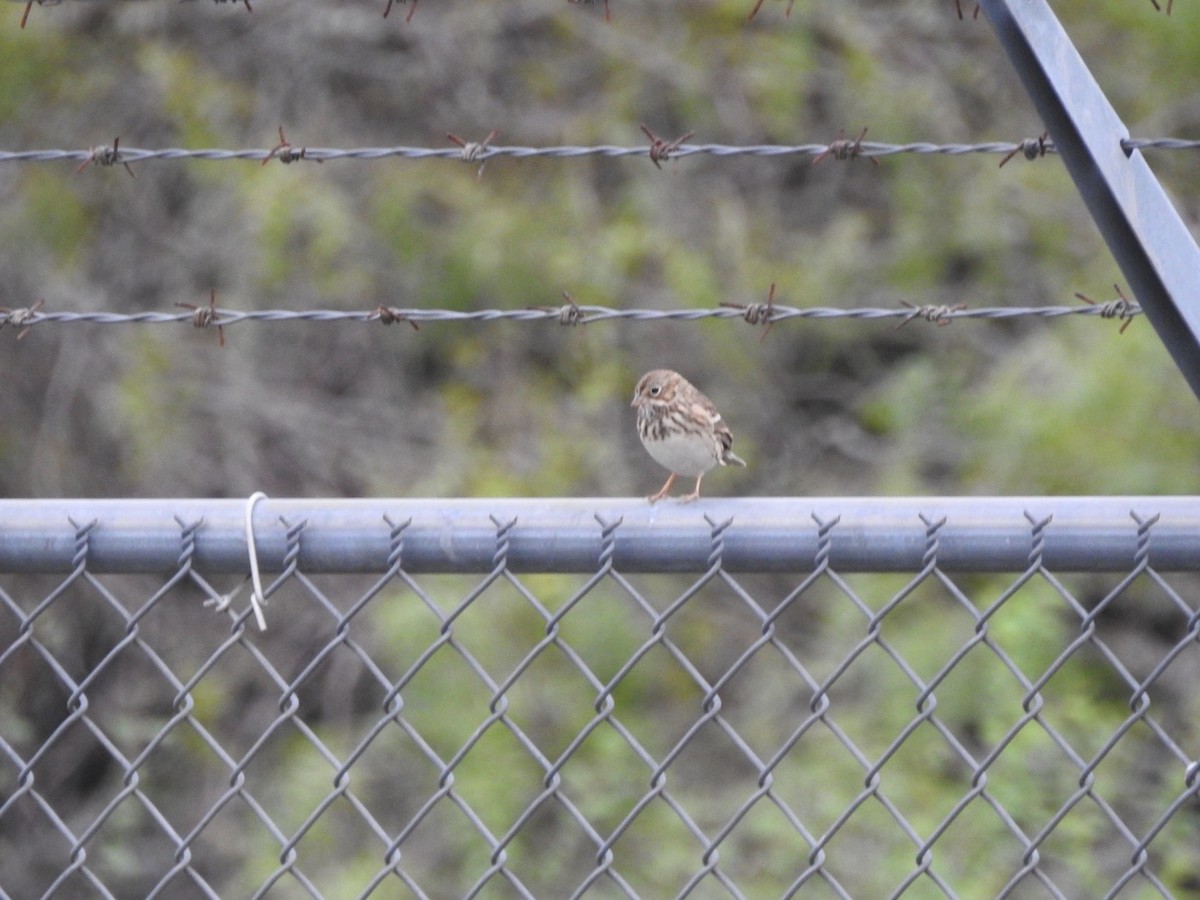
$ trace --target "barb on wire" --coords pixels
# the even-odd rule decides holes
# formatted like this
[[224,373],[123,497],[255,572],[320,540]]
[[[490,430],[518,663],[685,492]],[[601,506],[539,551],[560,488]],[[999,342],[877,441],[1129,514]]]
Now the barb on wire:
[[367,321],[378,321],[385,325],[390,325],[399,321],[405,321],[411,326],[414,331],[419,331],[419,325],[405,314],[402,310],[381,305],[367,317]]
[[[961,0],[955,0],[955,5],[958,19],[961,21],[964,17]],[[980,13],[980,7],[979,3],[976,3],[972,14],[972,19],[977,19]]]
[[124,159],[119,148],[119,136],[114,139],[112,146],[99,146],[91,148],[87,151],[87,155],[83,162],[76,168],[77,175],[90,165],[96,165],[108,167],[121,163],[130,176],[136,178],[136,176],[128,162]]
[[471,163],[481,160],[476,177],[480,179],[489,154],[488,147],[491,141],[498,133],[498,129],[492,129],[481,142],[475,142],[467,141],[452,133],[447,132],[446,137],[461,148],[460,157],[464,162]]
[[7,324],[11,325],[15,328],[21,329],[17,335],[17,341],[22,340],[30,330],[40,310],[44,304],[44,298],[40,298],[29,307],[23,308],[16,308],[0,307],[0,328]]
[[194,327],[205,328],[215,325],[218,332],[219,346],[224,347],[225,343],[223,324],[220,318],[215,305],[215,287],[210,292],[210,301],[208,306],[199,306],[189,303],[176,302],[175,306],[192,310],[191,320]]
[[[844,130],[839,129],[837,138],[812,160],[813,165],[818,164],[828,156],[841,161],[855,159],[864,153],[863,139],[867,133],[868,127],[864,126],[857,139],[852,141],[845,139]],[[876,167],[880,162],[873,156],[867,156]]]
[[1000,161],[998,168],[1002,168],[1005,164],[1019,153],[1023,153],[1026,159],[1030,161],[1045,156],[1047,152],[1053,152],[1055,148],[1053,142],[1048,140],[1048,132],[1043,132],[1038,138],[1024,140]]
[[611,22],[611,16],[609,4],[609,0],[568,0],[569,3],[591,5],[599,2],[603,3],[605,19],[606,22]]
[[769,289],[766,303],[737,304],[724,302],[719,305],[722,307],[740,310],[745,321],[752,325],[757,325],[765,323],[766,326],[759,338],[760,343],[764,341],[774,324],[774,299],[776,291],[776,283],[772,282]]
[[1114,288],[1118,296],[1113,300],[1098,304],[1093,300],[1082,293],[1076,292],[1076,297],[1097,310],[1097,314],[1106,319],[1115,318],[1123,322],[1117,332],[1122,335],[1131,323],[1134,317],[1142,312],[1140,305],[1133,303],[1127,299],[1118,284],[1114,284]]
[[558,307],[542,306],[527,307],[528,309],[556,314],[560,325],[573,326],[581,324],[583,320],[583,314],[582,309],[570,293],[564,290],[562,293],[565,303]]
[[[280,142],[268,152],[261,162],[264,167],[271,159],[277,158],[285,165],[307,158],[307,147],[296,149],[286,138],[282,124],[278,129]],[[324,159],[314,159],[318,163],[323,163]]]
[[[20,22],[20,29],[24,29],[26,25],[34,0],[27,0]],[[43,4],[44,0],[36,0],[39,6]]]
[[966,310],[968,306],[964,303],[953,305],[936,305],[932,304],[917,306],[901,299],[901,305],[911,310],[900,323],[896,324],[896,330],[902,328],[910,322],[916,319],[923,319],[933,323],[940,327],[946,326],[955,318],[955,314]]
[[[1168,0],[1166,8],[1166,14],[1170,17],[1173,7],[1173,0]],[[1162,8],[1157,0],[1150,0],[1156,11],[1162,11]]]
[[[747,22],[753,20],[763,4],[764,0],[756,0],[747,18]],[[795,0],[788,0],[787,6],[785,12],[785,18],[790,18],[790,16]]]
[[671,142],[666,141],[656,135],[644,122],[640,127],[642,131],[650,140],[649,157],[656,167],[661,170],[660,162],[668,160],[679,149],[683,142],[694,136],[695,132],[690,131]]
[[[410,22],[412,18],[419,0],[413,0],[404,21],[406,23]],[[383,18],[387,18],[395,1],[403,4],[407,2],[407,0],[388,0],[385,10],[383,14]]]

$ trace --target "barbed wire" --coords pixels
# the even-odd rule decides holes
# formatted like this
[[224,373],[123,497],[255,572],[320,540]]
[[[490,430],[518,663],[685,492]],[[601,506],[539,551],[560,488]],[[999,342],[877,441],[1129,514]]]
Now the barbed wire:
[[1140,305],[1125,298],[1118,289],[1118,298],[1098,304],[1080,293],[1076,295],[1087,305],[1071,306],[968,308],[965,304],[951,305],[938,304],[914,305],[901,300],[901,308],[873,308],[795,307],[773,304],[773,291],[766,303],[724,304],[717,307],[670,309],[625,309],[577,304],[568,297],[563,305],[511,309],[453,310],[379,306],[372,310],[285,310],[235,310],[217,306],[213,295],[208,305],[176,304],[189,311],[121,313],[108,311],[47,311],[42,300],[26,308],[0,307],[0,329],[9,324],[18,330],[18,339],[24,338],[34,326],[45,324],[88,324],[115,325],[187,323],[199,328],[217,327],[223,345],[225,327],[247,322],[273,323],[286,322],[331,323],[377,322],[386,325],[404,321],[415,329],[426,323],[552,322],[573,326],[612,321],[655,322],[691,322],[710,319],[727,320],[741,319],[751,325],[771,327],[776,323],[792,319],[899,320],[896,329],[920,319],[942,327],[958,320],[997,320],[1091,316],[1122,321],[1121,332],[1143,311]]
[[[62,0],[10,0],[11,3],[23,5],[24,10],[20,23],[22,30],[26,25],[35,1],[38,6],[58,6]],[[567,0],[568,3],[589,4],[602,4],[605,21],[611,22],[612,18],[609,0]],[[234,6],[242,6],[248,12],[254,12],[249,0],[212,0],[218,5],[228,3]],[[394,4],[405,5],[409,0],[386,0],[382,18],[387,19]],[[754,0],[747,21],[754,19],[765,0]],[[955,12],[960,21],[964,19],[963,0],[953,0]],[[404,18],[405,23],[411,22],[419,0],[411,0],[409,11]],[[785,18],[790,17],[794,4],[794,0],[786,0]],[[978,19],[980,11],[980,4],[974,3],[971,19]],[[1173,0],[1166,0],[1166,14],[1170,17],[1173,7]],[[1158,0],[1149,0],[1155,10],[1161,12],[1163,7]]]
[[[106,167],[122,165],[131,173],[130,164],[151,161],[201,160],[208,161],[257,161],[264,164],[275,158],[286,165],[300,161],[322,162],[336,160],[375,161],[389,159],[419,160],[440,159],[456,160],[481,165],[490,159],[504,157],[517,159],[538,158],[573,159],[591,157],[647,157],[658,166],[664,160],[703,155],[720,158],[744,156],[761,157],[811,156],[815,165],[828,157],[840,160],[863,158],[875,159],[904,154],[955,156],[977,154],[1004,154],[1001,166],[1019,154],[1030,160],[1058,152],[1054,144],[1046,135],[1014,142],[952,143],[914,142],[900,144],[839,137],[830,143],[729,145],[716,143],[690,144],[660,139],[643,126],[651,138],[650,145],[565,145],[540,147],[493,145],[488,142],[495,132],[482,142],[467,141],[455,135],[447,135],[457,146],[440,148],[405,146],[347,148],[294,146],[283,137],[274,147],[234,149],[214,148],[138,148],[119,145],[119,138],[109,145],[78,149],[39,149],[19,151],[0,150],[0,162],[39,163],[68,161],[80,163],[77,172],[91,165]],[[1122,139],[1123,150],[1200,150],[1200,139],[1162,137]]]

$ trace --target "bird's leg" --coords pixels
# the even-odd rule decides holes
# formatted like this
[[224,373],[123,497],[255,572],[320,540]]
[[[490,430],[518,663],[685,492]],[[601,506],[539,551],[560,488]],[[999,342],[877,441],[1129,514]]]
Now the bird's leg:
[[668,496],[668,493],[677,475],[672,472],[664,485],[658,492],[647,497],[647,499],[650,503],[654,503]]
[[678,499],[683,503],[695,501],[700,497],[700,484],[703,477],[703,473],[697,477],[695,487],[692,493],[691,493]]

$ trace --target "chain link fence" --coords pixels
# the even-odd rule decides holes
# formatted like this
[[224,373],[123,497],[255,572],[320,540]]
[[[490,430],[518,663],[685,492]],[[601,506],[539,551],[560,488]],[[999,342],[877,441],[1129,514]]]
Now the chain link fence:
[[[736,500],[650,506],[630,501],[274,501],[0,501],[0,893],[12,897],[974,897],[1195,896],[1200,889],[1200,579],[1200,501],[1181,498],[979,500]],[[246,518],[251,519],[267,629],[258,629],[249,601]]]

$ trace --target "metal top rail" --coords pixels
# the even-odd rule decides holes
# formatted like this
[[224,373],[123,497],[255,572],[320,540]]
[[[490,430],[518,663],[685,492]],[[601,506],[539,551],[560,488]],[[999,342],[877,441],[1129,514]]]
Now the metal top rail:
[[258,562],[263,571],[283,572],[293,561],[308,573],[377,573],[396,566],[410,572],[489,572],[503,565],[515,571],[595,572],[607,562],[625,572],[703,572],[717,564],[732,572],[807,571],[825,561],[841,571],[915,571],[933,564],[946,571],[1022,571],[1037,559],[1058,570],[1126,571],[1143,560],[1163,571],[1200,571],[1200,497],[708,498],[689,504],[669,501],[652,505],[641,499],[264,499],[252,505],[245,500],[0,500],[0,572],[70,572],[85,562],[91,572],[162,572],[187,563],[204,573],[246,573],[248,565],[247,512],[251,512]]

